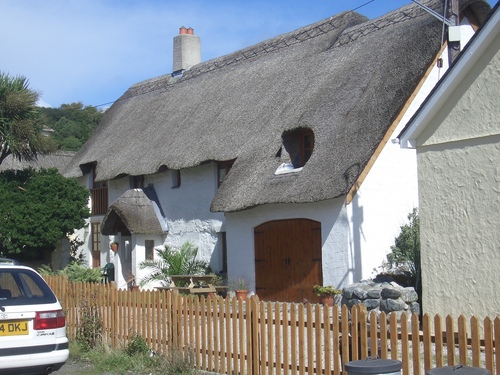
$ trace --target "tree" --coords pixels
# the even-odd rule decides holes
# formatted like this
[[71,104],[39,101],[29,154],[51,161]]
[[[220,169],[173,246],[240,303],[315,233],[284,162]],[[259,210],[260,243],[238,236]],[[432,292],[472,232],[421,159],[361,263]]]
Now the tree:
[[391,267],[395,267],[408,273],[412,284],[420,296],[421,289],[421,271],[420,248],[420,234],[418,210],[416,207],[408,216],[409,223],[400,227],[401,231],[399,235],[395,240],[395,245],[390,247],[392,252],[387,255],[387,259]]
[[170,281],[169,276],[174,275],[193,275],[201,273],[206,273],[208,266],[206,262],[196,259],[198,250],[191,242],[185,242],[179,250],[173,248],[167,245],[164,248],[157,251],[159,259],[150,260],[146,260],[140,263],[140,269],[150,269],[152,272],[140,281],[140,285],[143,286],[151,282],[158,281],[165,285],[168,285]]
[[27,78],[20,76],[16,77],[12,77],[0,71],[0,164],[11,154],[20,160],[35,160],[38,154],[42,154],[50,151],[50,143],[46,137],[42,134],[43,129],[43,125],[40,120],[40,114],[36,106],[39,95],[36,91],[30,90]]
[[52,137],[57,144],[59,149],[67,151],[78,151],[91,135],[94,130],[98,125],[105,112],[100,111],[96,108],[91,106],[85,106],[80,102],[70,104],[63,104],[58,108],[40,108],[44,121],[48,127],[53,130]]
[[76,179],[68,179],[58,173],[56,169],[43,169],[38,172],[31,168],[20,171],[7,171],[0,173],[0,252],[5,256],[21,254],[22,258],[32,258],[45,251],[54,249],[54,244],[61,239],[73,233],[75,229],[83,228],[85,221],[90,215],[88,204],[89,193],[87,189],[78,183]]

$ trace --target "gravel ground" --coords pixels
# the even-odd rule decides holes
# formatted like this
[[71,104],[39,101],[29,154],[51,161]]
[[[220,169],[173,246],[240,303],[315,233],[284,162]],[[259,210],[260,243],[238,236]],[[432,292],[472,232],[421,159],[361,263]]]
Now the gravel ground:
[[[52,373],[55,375],[78,375],[93,374],[97,374],[90,364],[70,358],[63,366],[60,370]],[[120,375],[117,373],[111,373],[107,372],[99,375]],[[135,373],[130,375],[136,375]]]

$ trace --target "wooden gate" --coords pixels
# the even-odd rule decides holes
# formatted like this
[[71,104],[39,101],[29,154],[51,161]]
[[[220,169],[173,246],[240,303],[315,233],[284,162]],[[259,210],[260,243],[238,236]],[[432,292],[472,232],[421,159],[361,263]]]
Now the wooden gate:
[[322,266],[321,223],[307,219],[292,219],[286,220],[271,221],[254,228],[256,287],[256,292],[261,300],[295,302],[303,302],[305,298],[309,301],[316,301],[317,297],[312,292],[313,285],[322,283]]

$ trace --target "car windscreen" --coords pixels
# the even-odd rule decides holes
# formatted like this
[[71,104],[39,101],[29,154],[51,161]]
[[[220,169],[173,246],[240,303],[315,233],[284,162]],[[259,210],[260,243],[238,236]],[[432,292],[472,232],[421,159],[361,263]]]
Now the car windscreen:
[[50,288],[38,274],[28,269],[7,269],[0,269],[0,306],[9,306],[31,304],[42,304],[53,303],[57,301],[56,297]]

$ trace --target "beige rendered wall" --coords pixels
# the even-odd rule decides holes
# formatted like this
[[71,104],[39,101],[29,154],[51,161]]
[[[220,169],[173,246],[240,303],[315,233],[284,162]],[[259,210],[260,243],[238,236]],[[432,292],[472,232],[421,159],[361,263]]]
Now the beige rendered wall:
[[488,316],[500,316],[500,104],[500,61],[498,37],[493,49],[483,57],[419,138],[417,147],[422,253],[423,311],[430,314],[474,315],[481,318]]

